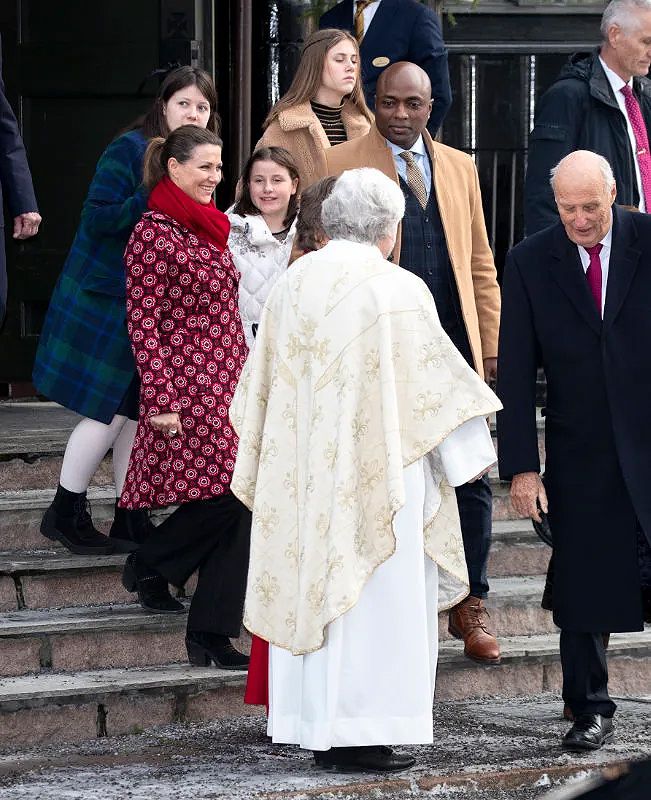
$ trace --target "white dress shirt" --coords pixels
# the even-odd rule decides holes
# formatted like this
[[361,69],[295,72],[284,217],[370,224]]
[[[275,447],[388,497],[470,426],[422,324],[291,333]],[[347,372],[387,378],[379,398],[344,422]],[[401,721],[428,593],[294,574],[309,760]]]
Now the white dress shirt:
[[[363,10],[364,28],[364,35],[366,35],[367,31],[376,12],[380,5],[381,0],[374,0]],[[354,16],[356,12],[358,4],[356,1],[354,4]]]
[[[601,241],[602,247],[600,254],[602,285],[601,297],[602,301],[601,315],[603,319],[606,296],[606,292],[609,268],[609,260],[611,251],[612,237],[612,215],[611,217],[611,225],[608,232]],[[590,261],[590,257],[587,251],[583,246],[577,245],[584,272],[587,272]]]
[[633,89],[633,82],[632,78],[626,82],[618,75],[606,65],[602,58],[598,57],[613,91],[617,103],[624,116],[626,123],[628,136],[632,151],[639,197],[639,211],[646,212],[644,195],[637,155],[637,151],[638,147],[634,132],[626,110],[625,99],[621,89],[626,83]]
[[[425,143],[422,134],[410,149],[415,158],[415,162],[423,175],[428,200],[432,184],[432,173],[431,166]],[[399,155],[406,150],[394,144],[388,140],[385,141],[392,151],[398,175],[407,183],[407,162]]]

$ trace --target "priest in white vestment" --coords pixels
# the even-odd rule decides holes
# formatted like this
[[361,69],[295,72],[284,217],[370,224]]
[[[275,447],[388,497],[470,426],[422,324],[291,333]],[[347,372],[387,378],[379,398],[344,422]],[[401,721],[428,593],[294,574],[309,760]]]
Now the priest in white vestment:
[[433,742],[432,708],[438,650],[437,612],[455,605],[468,593],[468,579],[454,488],[482,475],[497,460],[485,417],[501,407],[497,398],[460,355],[441,328],[431,293],[418,277],[385,260],[392,249],[405,202],[399,186],[375,169],[345,171],[322,206],[322,222],[330,241],[323,249],[302,257],[280,278],[269,297],[229,413],[241,439],[231,489],[252,511],[251,551],[244,620],[247,629],[269,643],[268,733],[274,741],[312,749],[320,766],[373,771],[405,769],[415,761],[389,746]]

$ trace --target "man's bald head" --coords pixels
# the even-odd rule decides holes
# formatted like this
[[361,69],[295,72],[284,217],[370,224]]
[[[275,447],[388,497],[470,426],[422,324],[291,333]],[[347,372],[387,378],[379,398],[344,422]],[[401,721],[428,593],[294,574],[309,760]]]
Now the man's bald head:
[[431,99],[431,82],[429,76],[422,68],[415,64],[410,62],[403,61],[392,64],[383,71],[378,78],[376,85],[376,96],[378,96],[384,91],[386,82],[391,83],[392,78],[405,78],[413,82],[414,85],[418,85],[420,90]]
[[616,186],[611,167],[604,157],[590,151],[574,151],[564,158],[552,169],[550,180],[561,220],[571,241],[584,247],[590,247],[600,242],[608,232],[612,222],[611,210],[616,194]]
[[410,149],[425,129],[431,112],[432,104],[430,79],[425,71],[415,64],[408,62],[397,62],[383,71],[378,79],[376,87],[376,125],[379,131],[388,141],[406,150]]

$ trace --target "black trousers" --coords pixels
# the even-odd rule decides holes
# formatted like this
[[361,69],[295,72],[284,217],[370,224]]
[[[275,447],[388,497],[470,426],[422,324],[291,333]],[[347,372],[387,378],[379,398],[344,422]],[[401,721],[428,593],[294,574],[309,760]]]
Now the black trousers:
[[174,586],[183,586],[191,575],[198,569],[198,583],[191,602],[187,625],[188,631],[207,632],[224,635],[234,638],[240,636],[249,557],[250,529],[250,511],[230,492],[222,496],[183,504],[168,517],[144,543],[140,549],[143,561],[162,575]]
[[466,562],[469,574],[470,595],[485,599],[489,590],[487,575],[487,566],[492,536],[492,493],[488,476],[484,476],[480,480],[457,487],[456,491]]
[[608,671],[602,633],[583,633],[562,630],[560,636],[560,649],[563,677],[563,699],[570,707],[575,717],[582,714],[600,714],[605,717],[613,717],[617,706],[610,698],[608,692]]

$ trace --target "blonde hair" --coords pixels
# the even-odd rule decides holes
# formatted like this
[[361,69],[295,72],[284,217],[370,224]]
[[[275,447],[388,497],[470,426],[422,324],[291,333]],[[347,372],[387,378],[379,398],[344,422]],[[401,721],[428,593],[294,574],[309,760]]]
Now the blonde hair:
[[328,51],[341,42],[350,41],[356,49],[358,69],[355,85],[348,98],[366,118],[372,124],[373,117],[365,101],[361,79],[361,62],[358,43],[348,31],[330,28],[317,31],[311,34],[304,44],[299,64],[291,84],[284,96],[273,106],[263,124],[264,130],[284,111],[314,99],[321,85],[323,69]]

